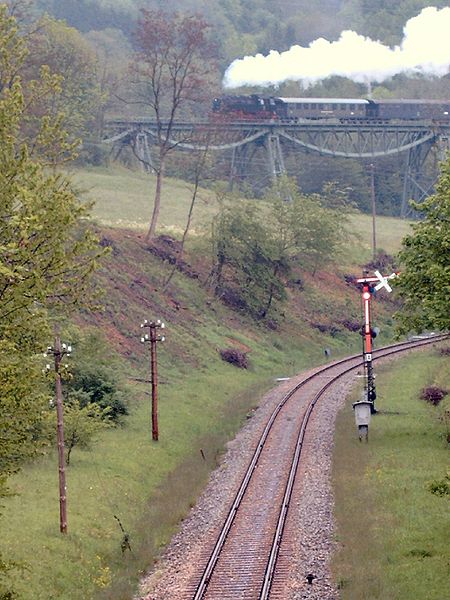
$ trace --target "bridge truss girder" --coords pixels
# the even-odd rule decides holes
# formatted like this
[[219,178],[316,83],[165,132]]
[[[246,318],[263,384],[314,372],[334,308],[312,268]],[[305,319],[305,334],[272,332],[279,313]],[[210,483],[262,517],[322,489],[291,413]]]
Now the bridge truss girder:
[[281,131],[280,135],[293,143],[303,147],[308,150],[324,155],[347,158],[360,159],[367,158],[372,160],[378,157],[385,157],[405,151],[434,139],[436,135],[433,131],[411,128],[407,129],[393,128],[366,128],[362,127],[357,129],[353,128],[333,128],[325,130],[311,128],[294,132]]
[[[284,157],[284,150],[293,146],[306,152],[313,152],[324,156],[373,160],[402,153],[406,154],[401,214],[405,217],[410,215],[409,200],[421,201],[431,192],[437,177],[437,169],[429,182],[423,175],[426,162],[432,149],[438,149],[437,155],[442,159],[449,147],[450,127],[444,126],[437,128],[430,123],[416,122],[397,124],[385,124],[318,122],[309,122],[295,124],[253,123],[179,123],[172,127],[169,141],[174,149],[190,152],[207,148],[211,151],[231,151],[230,188],[236,181],[243,181],[251,170],[252,162],[259,156],[258,151],[264,148],[269,179],[275,178],[286,172]],[[154,122],[124,122],[115,126],[120,132],[104,141],[108,143],[134,144],[135,152],[148,167],[152,169],[151,146],[155,144],[158,133]]]

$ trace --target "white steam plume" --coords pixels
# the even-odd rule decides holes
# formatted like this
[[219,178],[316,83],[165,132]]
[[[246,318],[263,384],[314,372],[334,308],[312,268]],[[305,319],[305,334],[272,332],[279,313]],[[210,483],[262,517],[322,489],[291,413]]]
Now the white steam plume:
[[450,6],[439,10],[433,6],[422,10],[419,15],[408,20],[404,28],[404,36],[400,46],[389,47],[351,31],[343,31],[338,41],[333,42],[320,38],[312,42],[309,47],[293,46],[287,51],[281,53],[273,50],[266,56],[259,54],[234,60],[226,71],[223,83],[226,88],[234,88],[244,85],[278,85],[287,80],[299,81],[306,87],[333,75],[343,76],[360,83],[379,82],[400,73],[420,74],[442,76],[448,73],[450,65]]

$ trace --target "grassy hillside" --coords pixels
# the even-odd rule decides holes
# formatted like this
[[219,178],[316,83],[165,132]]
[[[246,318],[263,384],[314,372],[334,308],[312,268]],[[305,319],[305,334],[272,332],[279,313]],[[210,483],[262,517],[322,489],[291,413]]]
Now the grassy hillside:
[[[143,229],[147,227],[150,219],[155,188],[155,178],[140,171],[132,171],[119,166],[108,169],[98,168],[73,172],[74,180],[85,193],[85,196],[95,202],[93,216],[101,223],[115,227],[121,227]],[[167,232],[181,232],[184,228],[191,198],[192,185],[180,180],[167,178],[163,187],[161,206],[160,227]],[[202,190],[199,195],[193,223],[193,231],[207,224],[214,213],[216,207],[213,191]]]
[[[77,171],[79,185],[98,201],[94,212],[101,224],[102,243],[111,248],[110,258],[98,277],[105,290],[103,313],[82,315],[83,326],[99,327],[122,357],[122,369],[130,384],[130,415],[121,427],[103,432],[91,451],[74,450],[67,475],[69,535],[59,535],[56,454],[51,454],[32,464],[11,480],[11,489],[19,494],[5,500],[2,540],[5,554],[25,568],[15,571],[14,581],[24,600],[130,599],[140,573],[150,566],[198,495],[225,445],[257,405],[263,390],[275,384],[274,378],[292,374],[324,360],[324,347],[331,348],[333,357],[360,350],[360,335],[349,330],[348,323],[360,321],[359,293],[345,281],[341,273],[318,272],[314,276],[302,273],[302,286],[288,289],[289,302],[280,309],[275,330],[231,310],[212,297],[204,284],[209,269],[208,246],[193,245],[186,258],[190,268],[175,275],[167,289],[162,286],[171,266],[142,244],[142,230],[148,214],[147,176],[120,170]],[[144,318],[160,318],[165,321],[167,341],[159,347],[160,403],[160,442],[151,442],[149,403],[149,349],[139,344],[140,324]],[[162,210],[162,224],[180,231],[190,198],[186,184],[169,180],[166,190],[168,200]],[[392,333],[393,300],[379,295],[374,315],[383,330],[378,343],[387,343]],[[219,349],[233,347],[248,353],[250,368],[243,371],[220,360]],[[196,228],[208,222],[215,205],[206,191],[196,217]],[[384,233],[392,249],[399,242],[394,224]],[[131,550],[121,551],[123,536],[119,521],[129,536]],[[371,254],[366,247],[348,251],[361,257]]]
[[[151,213],[155,183],[155,177],[138,171],[134,172],[118,166],[108,169],[94,169],[75,171],[74,178],[81,188],[86,191],[86,196],[95,202],[93,216],[102,223],[110,226],[143,229],[147,227]],[[160,223],[160,230],[176,233],[184,229],[191,199],[192,186],[182,181],[167,178],[163,190]],[[377,246],[389,253],[396,253],[400,246],[400,240],[409,230],[410,225],[408,221],[387,217],[377,217],[376,223],[377,235]],[[364,214],[355,214],[351,218],[355,231],[360,237],[352,248],[351,256],[354,263],[363,262],[370,259],[372,236],[372,217]],[[217,209],[214,192],[207,190],[201,190],[195,209],[192,232],[204,229]]]
[[[338,420],[334,471],[339,551],[334,562],[335,578],[341,590],[341,600],[410,600],[443,600],[448,586],[448,566],[450,557],[448,545],[448,472],[449,398],[444,399],[439,406],[430,405],[420,398],[420,389],[431,385],[448,386],[450,371],[448,358],[431,349],[397,360],[396,365],[377,369],[378,408],[380,412],[371,421],[368,445],[358,443],[351,402],[358,399],[357,393],[350,399]],[[431,486],[440,482],[442,494],[431,493]]]

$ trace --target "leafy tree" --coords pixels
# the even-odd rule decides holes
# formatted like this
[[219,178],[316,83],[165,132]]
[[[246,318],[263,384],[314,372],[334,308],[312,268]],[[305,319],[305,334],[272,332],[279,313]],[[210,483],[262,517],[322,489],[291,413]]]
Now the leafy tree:
[[425,216],[423,220],[413,226],[413,232],[404,238],[400,255],[400,276],[396,284],[404,303],[401,311],[396,315],[400,334],[412,330],[420,331],[436,329],[443,331],[450,330],[450,312],[448,308],[450,293],[450,156],[442,165],[441,175],[435,194],[419,205],[414,204],[414,208]]
[[[299,192],[294,181],[288,178],[279,178],[268,192],[265,198],[271,202],[271,211],[269,216],[277,246],[279,257],[284,256],[291,266],[298,266],[303,269],[314,272],[318,267],[334,262],[337,258],[349,235],[347,227],[348,214],[347,197],[340,192],[337,186],[325,186],[323,198],[317,194],[306,196]],[[338,206],[337,210],[333,209]]]
[[[86,394],[80,390],[70,391],[64,403],[64,428],[65,450],[65,463],[69,465],[73,449],[76,447],[89,450],[97,434],[111,426],[108,408],[102,408],[97,404],[89,402],[89,399],[84,397]],[[55,412],[53,404],[46,410],[39,428],[39,436],[41,440],[48,440],[53,447],[56,443]]]
[[45,389],[42,383],[41,372],[38,360],[29,357],[29,340],[22,346],[11,341],[1,340],[0,345],[0,453],[0,497],[6,488],[6,477],[17,471],[24,459],[31,458],[40,449],[36,442],[35,434],[48,400]]
[[[339,211],[323,206],[319,196],[305,196],[299,193],[294,181],[288,178],[279,178],[266,195],[266,203],[233,201],[226,197],[220,198],[221,208],[215,220],[213,230],[213,252],[214,262],[209,281],[217,296],[221,297],[225,302],[245,311],[259,319],[267,317],[273,307],[273,302],[286,300],[285,281],[294,267],[313,272],[318,268],[336,260],[349,235],[346,225],[348,210],[342,207],[342,195],[335,191],[334,204],[340,204]],[[326,191],[332,195],[332,188]]]
[[129,413],[125,398],[125,391],[120,375],[121,369],[118,358],[105,339],[96,330],[81,335],[76,331],[71,338],[75,351],[72,363],[70,367],[71,377],[65,383],[66,400],[70,403],[73,397],[78,399],[79,406],[83,409],[93,405],[99,407],[111,422],[118,423],[121,417]]
[[190,177],[192,178],[191,199],[186,222],[173,267],[169,275],[164,283],[163,289],[166,290],[176,271],[183,262],[185,245],[190,229],[194,212],[195,205],[196,205],[199,193],[199,189],[202,182],[206,182],[208,176],[211,176],[211,170],[210,157],[208,151],[208,144],[202,149],[194,152],[188,163],[190,168]]
[[156,172],[156,184],[153,211],[146,238],[147,242],[154,237],[160,209],[162,184],[164,176],[167,155],[179,144],[173,139],[173,127],[176,119],[186,111],[193,110],[196,104],[202,100],[208,92],[214,46],[208,38],[209,26],[199,15],[169,15],[161,10],[154,11],[142,10],[135,37],[136,51],[131,67],[134,78],[135,103],[149,109],[157,124],[156,142],[158,150],[158,156],[155,164],[150,165]]
[[82,406],[80,401],[72,397],[69,402],[64,405],[64,423],[66,458],[66,464],[69,465],[72,451],[76,446],[83,449],[89,449],[95,436],[101,431],[107,428],[109,424],[107,419],[109,411],[107,408],[103,409],[95,404],[89,403],[84,406]]
[[133,20],[136,18],[138,11],[137,5],[141,3],[136,0],[36,0],[36,4],[40,9],[53,15],[57,18],[66,20],[69,24],[81,31],[86,32],[90,30],[98,30],[111,27],[120,28],[127,33],[131,33]]
[[213,235],[213,247],[214,265],[210,277],[210,282],[216,295],[233,307],[243,310],[257,319],[266,318],[275,300],[285,301],[286,295],[281,277],[287,272],[288,267],[284,256],[279,253],[272,234],[258,205],[252,202],[233,202],[228,198],[222,198],[221,209],[214,222]]
[[[86,226],[80,227],[81,220],[88,214],[88,207],[80,203],[73,192],[69,181],[61,176],[48,174],[42,164],[30,157],[29,145],[23,139],[23,124],[28,118],[26,111],[29,105],[25,103],[20,81],[16,75],[17,56],[25,56],[21,40],[17,35],[14,19],[7,17],[5,7],[0,7],[0,82],[0,185],[2,192],[0,199],[0,330],[1,341],[0,367],[6,379],[21,380],[27,368],[30,372],[30,378],[26,378],[17,386],[27,388],[31,379],[32,364],[25,368],[22,364],[35,351],[41,348],[48,333],[45,309],[78,305],[87,299],[91,291],[89,278],[102,251],[98,249],[95,236]],[[43,116],[37,138],[49,149],[54,138],[59,148],[59,132],[52,138],[53,125]],[[2,387],[2,400],[5,400],[5,382]],[[32,88],[39,94],[39,81]],[[17,423],[26,422],[17,417]],[[5,420],[2,426],[10,428]]]
[[131,45],[120,29],[103,29],[99,31],[89,31],[84,37],[96,52],[96,77],[102,101],[98,106],[97,126],[99,139],[102,138],[106,111],[112,114],[120,114],[124,104],[116,97],[125,93],[120,87],[125,79],[124,75],[127,70],[131,54]]
[[29,52],[22,70],[26,81],[36,79],[42,67],[46,66],[53,75],[59,76],[59,93],[42,99],[39,112],[61,116],[64,128],[79,137],[92,137],[92,133],[99,129],[99,117],[107,96],[100,88],[100,74],[95,51],[89,42],[75,29],[60,21],[44,16],[36,23],[35,30],[28,38]]
[[[85,222],[89,209],[78,200],[68,179],[48,172],[43,156],[54,156],[55,162],[62,151],[61,141],[67,139],[58,124],[47,115],[42,115],[31,139],[26,136],[30,116],[28,112],[34,101],[47,91],[51,77],[46,70],[42,77],[30,83],[25,96],[19,75],[26,53],[25,41],[18,33],[15,19],[8,16],[6,5],[0,5],[0,301],[0,477],[2,481],[19,467],[22,461],[38,450],[34,442],[35,429],[42,417],[42,409],[46,394],[41,382],[40,363],[36,356],[45,347],[49,333],[48,310],[67,310],[94,302],[90,278],[98,259],[103,253],[94,234]],[[41,149],[33,156],[36,145]]]

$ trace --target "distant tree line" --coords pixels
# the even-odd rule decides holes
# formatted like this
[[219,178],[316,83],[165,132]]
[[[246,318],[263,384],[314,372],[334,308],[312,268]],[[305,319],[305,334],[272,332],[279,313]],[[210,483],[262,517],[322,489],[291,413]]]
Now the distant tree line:
[[295,44],[306,45],[319,37],[334,39],[345,29],[352,29],[361,34],[394,46],[401,41],[404,23],[427,6],[444,7],[449,4],[444,0],[401,0],[395,3],[384,0],[301,0],[287,3],[283,0],[164,0],[65,0],[36,0],[36,9],[48,12],[58,19],[63,19],[83,33],[116,28],[131,36],[141,8],[152,10],[164,9],[170,12],[198,13],[209,22],[215,31],[215,37],[219,43],[223,66],[245,54],[265,53],[272,49],[284,50]]

